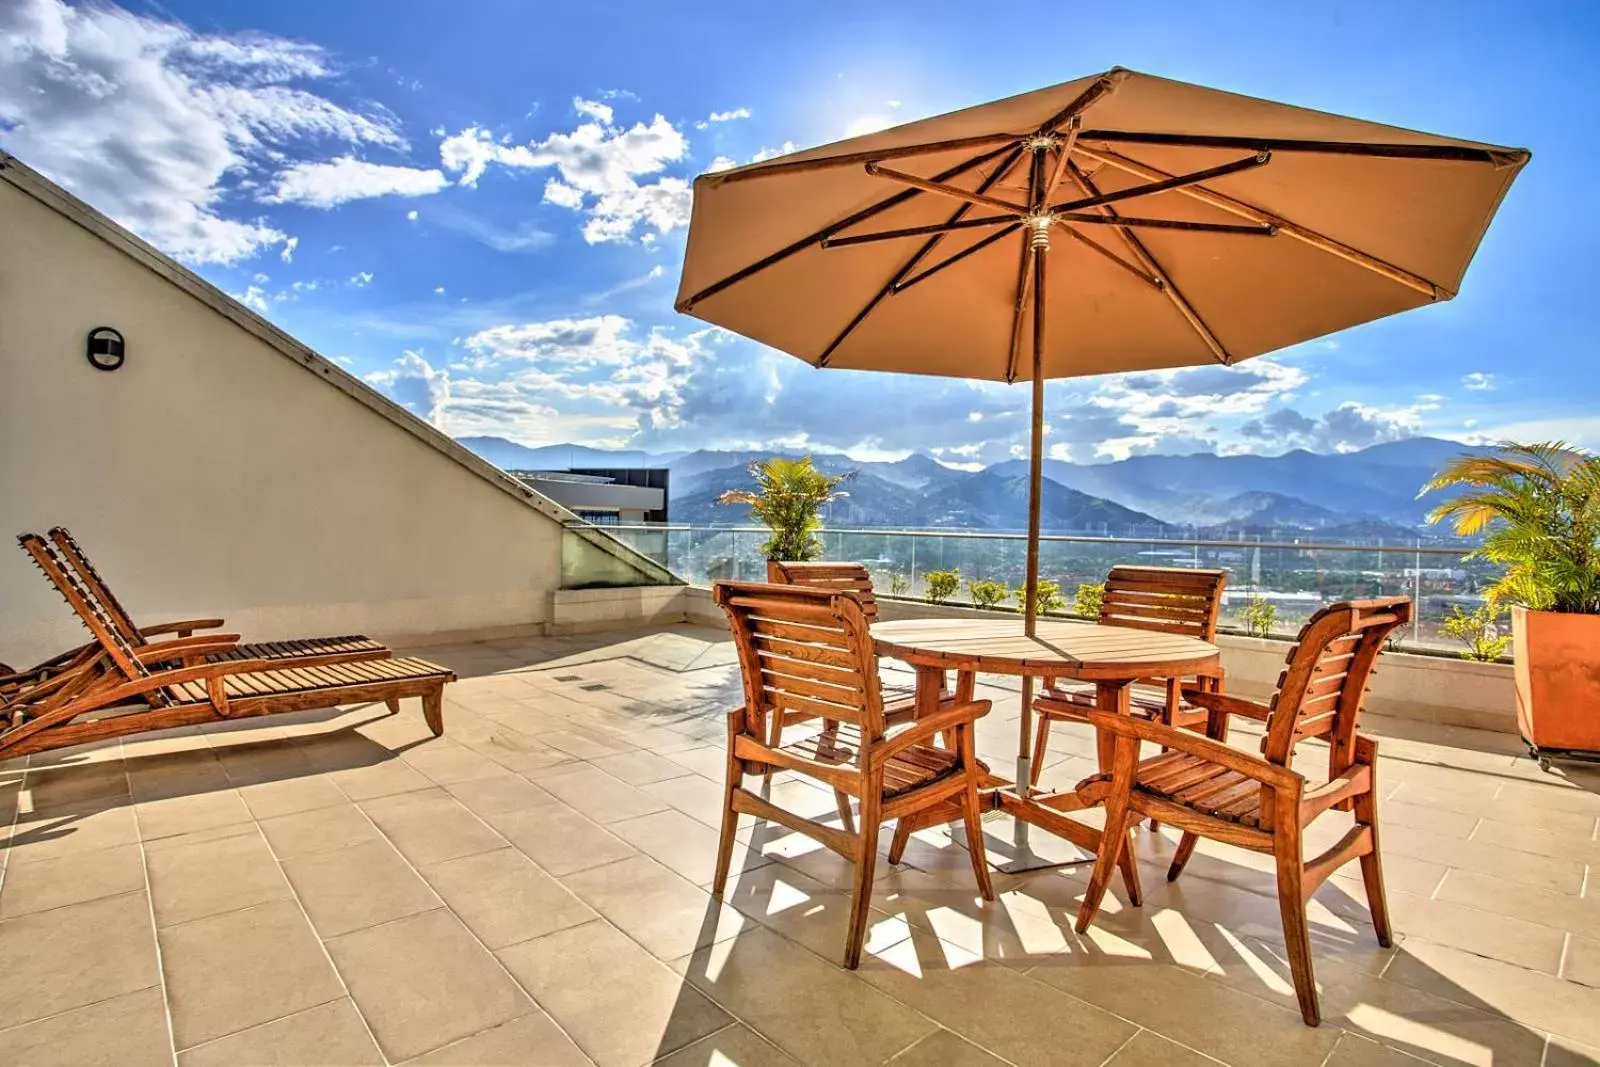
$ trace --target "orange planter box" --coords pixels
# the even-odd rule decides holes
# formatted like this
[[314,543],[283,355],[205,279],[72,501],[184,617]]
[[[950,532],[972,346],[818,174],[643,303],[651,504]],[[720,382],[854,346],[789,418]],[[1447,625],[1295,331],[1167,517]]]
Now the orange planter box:
[[1587,753],[1600,757],[1600,615],[1539,612],[1514,607],[1512,615],[1518,725],[1523,738],[1542,755]]

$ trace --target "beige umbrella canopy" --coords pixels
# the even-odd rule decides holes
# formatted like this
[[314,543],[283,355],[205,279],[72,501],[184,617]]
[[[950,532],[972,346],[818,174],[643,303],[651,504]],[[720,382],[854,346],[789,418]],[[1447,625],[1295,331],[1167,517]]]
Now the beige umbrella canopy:
[[[1044,378],[1233,362],[1454,295],[1490,219],[1530,153],[1395,128],[1119,70],[698,179],[677,308],[822,366],[1004,380],[1031,377],[1035,307],[1048,317],[1041,358]],[[1048,258],[1040,302],[1033,299],[1034,265]]]
[[[1044,379],[1234,362],[1455,295],[1480,239],[1529,152],[1434,136],[1119,70],[698,179],[677,308],[820,366],[1010,381],[1030,377],[1033,385],[1025,633],[1035,633]],[[1027,781],[1032,679],[1024,677],[1017,782]]]

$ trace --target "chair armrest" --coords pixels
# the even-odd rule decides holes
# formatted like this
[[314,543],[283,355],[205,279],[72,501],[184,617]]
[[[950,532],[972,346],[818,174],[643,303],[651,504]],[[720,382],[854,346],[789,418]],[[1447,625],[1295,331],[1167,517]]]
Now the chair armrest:
[[942,709],[933,715],[918,719],[912,726],[895,734],[870,750],[873,760],[887,759],[908,748],[927,740],[937,733],[970,723],[987,714],[993,705],[990,700],[976,700],[970,702],[955,704]]
[[146,664],[174,659],[188,659],[232,651],[237,648],[240,638],[239,634],[216,634],[190,637],[149,644],[134,651],[140,662]]
[[1187,688],[1182,691],[1183,699],[1193,705],[1225,716],[1238,715],[1264,722],[1268,720],[1271,709],[1267,706],[1235,696],[1210,692],[1198,689]]
[[1277,789],[1293,791],[1298,796],[1306,781],[1300,774],[1196,733],[1109,712],[1096,710],[1089,713],[1089,720],[1096,729],[1136,741],[1148,741],[1228,768],[1246,777]]
[[140,628],[139,633],[147,637],[170,633],[174,633],[186,638],[196,630],[217,629],[225,624],[223,619],[196,619],[162,623]]

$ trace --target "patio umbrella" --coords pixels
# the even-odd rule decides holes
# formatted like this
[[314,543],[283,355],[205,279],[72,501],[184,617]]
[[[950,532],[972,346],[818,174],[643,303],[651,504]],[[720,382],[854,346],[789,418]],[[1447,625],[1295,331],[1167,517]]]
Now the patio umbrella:
[[[1486,228],[1529,152],[1420,133],[1118,69],[1067,83],[697,179],[677,309],[826,368],[865,369],[1033,384],[1025,628],[1035,627],[1045,379],[1237,362],[1373,319],[1454,297]],[[1024,753],[1031,687],[1024,683]]]

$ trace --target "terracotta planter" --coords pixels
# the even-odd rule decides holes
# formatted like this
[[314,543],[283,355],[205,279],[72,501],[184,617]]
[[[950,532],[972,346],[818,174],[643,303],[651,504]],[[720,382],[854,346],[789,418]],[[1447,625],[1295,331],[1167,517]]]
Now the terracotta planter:
[[1553,756],[1579,756],[1600,759],[1600,616],[1532,611],[1517,607],[1513,611],[1513,636],[1518,724],[1521,735],[1541,761]]

